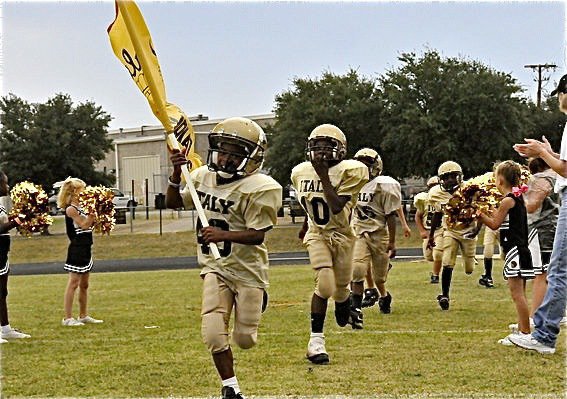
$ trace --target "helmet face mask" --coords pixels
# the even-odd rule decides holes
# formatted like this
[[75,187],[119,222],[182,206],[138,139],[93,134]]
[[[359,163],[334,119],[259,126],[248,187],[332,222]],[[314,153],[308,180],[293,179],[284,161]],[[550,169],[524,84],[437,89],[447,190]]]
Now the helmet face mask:
[[308,139],[306,153],[308,160],[312,161],[320,159],[332,162],[339,162],[343,160],[346,155],[346,138],[343,132],[336,126],[328,124],[324,124],[316,127],[311,133]]
[[459,187],[462,182],[462,173],[458,172],[449,172],[439,176],[439,180],[442,190],[449,192],[453,192]]
[[265,135],[262,129],[254,122],[245,118],[230,118],[216,125],[209,135],[209,148],[207,162],[209,170],[214,171],[219,176],[226,179],[248,176],[258,171],[262,166],[267,145]]
[[461,166],[457,163],[453,161],[447,161],[439,166],[438,170],[439,184],[443,190],[452,193],[459,187],[462,182],[463,178],[463,174]]

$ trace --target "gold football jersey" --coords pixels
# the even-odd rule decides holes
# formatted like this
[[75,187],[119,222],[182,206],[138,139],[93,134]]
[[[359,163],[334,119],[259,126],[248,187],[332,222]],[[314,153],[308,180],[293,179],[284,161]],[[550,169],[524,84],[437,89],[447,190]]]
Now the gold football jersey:
[[[205,165],[191,172],[191,177],[209,223],[212,226],[231,231],[244,231],[250,229],[261,230],[274,226],[277,221],[277,211],[282,205],[282,187],[272,178],[259,172],[222,185],[217,184],[217,175]],[[221,242],[217,243],[221,257],[217,262],[210,252],[208,245],[203,243],[199,233],[202,224],[198,223],[197,234],[198,242],[203,245],[198,245],[198,260],[203,269],[201,273],[215,272],[230,281],[237,280],[248,286],[266,288],[268,284],[268,253],[265,244],[257,245],[247,245],[231,242]],[[187,187],[181,193],[186,208],[192,208],[193,204]]]
[[322,184],[318,176],[310,162],[304,162],[294,167],[291,174],[291,180],[298,199],[308,216],[309,230],[311,232],[338,230],[352,232],[350,225],[351,212],[357,200],[357,195],[369,178],[368,169],[363,163],[355,160],[344,160],[329,168],[329,177],[332,185],[339,196],[350,196],[351,198],[340,213],[333,215],[324,196]]
[[386,227],[386,216],[394,212],[401,207],[401,187],[398,181],[388,176],[378,176],[366,183],[359,193],[353,216],[353,225],[355,234],[360,235],[366,232],[372,232]]
[[416,210],[422,213],[422,220],[423,224],[426,229],[431,229],[431,223],[433,215],[435,212],[435,207],[429,202],[428,197],[428,193],[426,190],[425,192],[421,192],[415,195],[413,200]]

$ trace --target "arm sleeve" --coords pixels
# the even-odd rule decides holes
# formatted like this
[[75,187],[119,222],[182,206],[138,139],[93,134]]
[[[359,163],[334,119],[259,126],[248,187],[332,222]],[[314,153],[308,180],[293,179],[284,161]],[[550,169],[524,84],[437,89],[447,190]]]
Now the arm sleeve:
[[383,191],[383,207],[385,215],[388,215],[394,212],[401,207],[401,192],[397,185],[391,184],[384,184]]
[[425,202],[426,204],[426,199],[423,195],[419,195],[419,194],[415,196],[414,197],[414,205],[417,211],[421,212],[423,215],[426,211],[426,209]]
[[281,188],[274,188],[268,190],[251,193],[244,214],[244,218],[246,221],[246,227],[250,229],[260,230],[272,227],[277,223],[277,210],[281,207],[282,201],[282,192]]
[[344,174],[338,187],[337,188],[337,196],[356,196],[369,179],[368,173],[368,169],[363,165],[360,167],[356,167],[345,170]]

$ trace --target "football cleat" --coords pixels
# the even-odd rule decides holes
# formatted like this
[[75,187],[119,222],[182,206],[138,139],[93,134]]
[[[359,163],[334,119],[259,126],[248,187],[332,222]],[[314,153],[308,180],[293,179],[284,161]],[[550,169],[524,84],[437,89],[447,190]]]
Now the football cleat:
[[487,288],[493,288],[494,286],[494,284],[492,278],[489,278],[484,275],[482,275],[478,282],[479,282],[479,284],[486,287]]
[[449,308],[449,298],[443,295],[438,295],[437,300],[439,305],[442,310],[448,310]]
[[329,364],[329,356],[326,351],[325,344],[325,339],[323,333],[312,333],[308,345],[307,352],[306,356],[308,360],[315,364]]
[[378,301],[379,295],[377,288],[369,288],[364,290],[364,297],[362,301],[362,308],[368,307],[372,307]]
[[381,313],[386,314],[392,313],[391,312],[391,307],[392,297],[388,291],[387,295],[379,298],[378,303],[379,308]]
[[350,310],[350,317],[349,324],[351,325],[352,329],[363,329],[363,314],[361,310],[362,309],[355,308]]
[[430,283],[433,284],[438,284],[440,280],[439,281],[439,276],[437,275],[431,274],[430,279]]
[[221,393],[222,395],[222,399],[245,399],[245,397],[240,392],[236,394],[233,388],[228,386],[224,386],[222,389]]
[[342,302],[335,302],[335,316],[338,326],[343,327],[349,323],[351,306],[351,299],[349,296],[346,301]]

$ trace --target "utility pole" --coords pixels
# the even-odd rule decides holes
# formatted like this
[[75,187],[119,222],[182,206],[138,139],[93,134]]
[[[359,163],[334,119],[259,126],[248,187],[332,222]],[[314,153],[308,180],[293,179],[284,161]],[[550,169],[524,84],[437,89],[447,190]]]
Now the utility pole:
[[542,81],[545,80],[549,80],[549,78],[543,78],[542,80],[542,70],[553,69],[554,69],[558,66],[554,64],[549,64],[545,63],[547,64],[533,64],[523,66],[526,68],[530,68],[535,71],[536,69],[538,73],[538,77],[537,81],[538,83],[537,98],[537,107],[540,108],[541,106],[541,97]]

